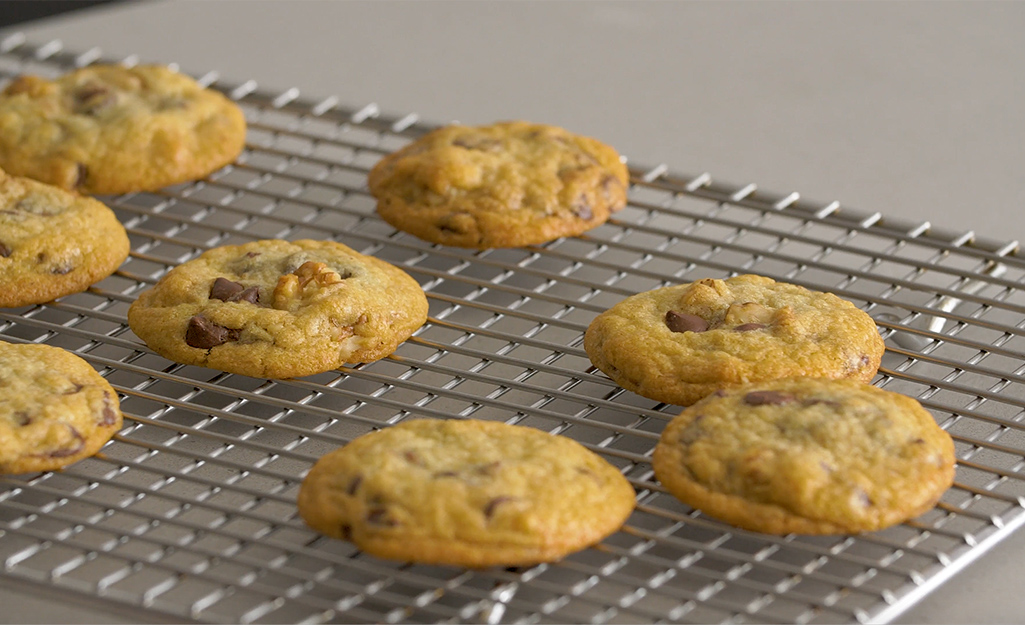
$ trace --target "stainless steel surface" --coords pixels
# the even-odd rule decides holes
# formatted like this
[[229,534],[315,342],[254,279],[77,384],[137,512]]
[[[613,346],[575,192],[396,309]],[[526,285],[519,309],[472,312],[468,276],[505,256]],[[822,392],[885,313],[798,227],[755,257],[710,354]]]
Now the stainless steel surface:
[[[239,163],[200,183],[107,199],[132,235],[133,254],[118,273],[89,290],[48,305],[0,312],[0,338],[15,342],[42,342],[73,350],[98,368],[120,392],[127,426],[101,455],[58,473],[3,478],[0,484],[0,548],[3,580],[147,619],[242,622],[557,621],[603,622],[674,621],[838,622],[890,620],[1022,524],[1023,478],[1022,277],[1025,266],[1016,242],[985,241],[800,198],[634,164],[630,205],[607,225],[581,236],[531,248],[476,252],[428,245],[377,220],[364,175],[378,158],[427,128],[416,118],[345,107],[332,100],[305,103],[289,91],[269,95],[217,81],[212,73],[202,78],[238,98],[251,123],[247,150]],[[758,273],[843,295],[876,316],[889,342],[878,384],[919,398],[956,439],[959,461],[957,482],[936,509],[905,525],[858,537],[770,537],[733,529],[680,505],[654,482],[647,459],[662,427],[678,409],[629,395],[593,369],[580,346],[582,331],[593,316],[627,295],[662,285],[741,272]],[[580,440],[623,469],[638,490],[638,509],[621,533],[560,563],[527,568],[473,571],[383,562],[307,530],[295,514],[294,499],[301,477],[318,456],[362,433],[413,416],[486,418],[526,424]],[[154,355],[129,332],[123,316],[132,299],[169,269],[213,246],[270,238],[331,238],[401,266],[422,283],[432,304],[429,324],[387,360],[298,380],[268,381],[178,365]],[[9,38],[0,45],[0,77],[27,71],[49,74],[96,58]]]

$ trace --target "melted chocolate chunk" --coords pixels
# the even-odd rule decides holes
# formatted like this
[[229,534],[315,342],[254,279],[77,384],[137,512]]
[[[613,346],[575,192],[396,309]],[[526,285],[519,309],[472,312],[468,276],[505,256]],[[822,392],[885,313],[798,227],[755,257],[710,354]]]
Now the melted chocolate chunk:
[[6,258],[11,256],[12,250],[7,246],[0,241],[0,257]]
[[579,218],[585,220],[591,220],[594,216],[593,211],[587,198],[585,195],[581,195],[574,204],[573,207],[574,214]]
[[486,137],[475,137],[468,135],[464,135],[453,140],[452,144],[459,147],[470,150],[487,151],[495,151],[501,148],[502,143],[500,140]]
[[602,190],[606,200],[612,200],[612,189],[613,185],[619,187],[623,186],[618,179],[610,175],[605,175],[601,181]]
[[253,304],[258,304],[259,300],[259,288],[256,286],[252,286],[245,289],[241,292],[227,301],[232,302],[247,302]]
[[758,323],[747,323],[736,326],[734,329],[735,331],[742,332],[764,329],[768,327],[766,324]]
[[209,297],[227,302],[245,302],[257,304],[259,300],[259,289],[257,286],[245,287],[241,284],[222,277],[216,279],[211,287]]
[[474,472],[479,475],[490,476],[494,475],[494,474],[502,463],[499,461],[493,462],[475,467]]
[[187,345],[201,349],[210,349],[225,343],[237,341],[241,330],[228,328],[216,324],[197,314],[189,320],[186,331],[185,340]]
[[668,328],[673,332],[679,333],[686,332],[703,332],[709,330],[709,323],[704,319],[696,315],[678,312],[672,310],[666,313],[665,322]]
[[74,270],[73,266],[69,264],[61,264],[51,268],[49,273],[56,275],[65,275],[69,273]]
[[366,519],[368,523],[375,525],[387,527],[394,527],[398,525],[398,522],[388,516],[388,512],[386,508],[375,508],[368,511]]
[[745,404],[753,406],[768,405],[783,405],[794,401],[797,399],[791,394],[774,391],[754,391],[746,394],[743,400]]
[[67,395],[71,395],[80,392],[85,388],[82,384],[75,383],[73,387],[62,394]]
[[82,163],[78,163],[76,166],[76,176],[72,186],[77,189],[83,185],[86,181],[88,174],[88,170],[86,166]]
[[818,398],[809,398],[802,401],[802,406],[826,405],[832,408],[838,409],[842,407],[841,403],[837,401]]
[[117,96],[115,92],[105,85],[99,84],[87,84],[79,88],[75,93],[76,106],[75,107],[75,112],[80,114],[93,115],[102,110],[114,105],[117,100]]
[[350,482],[346,490],[347,494],[353,497],[357,492],[363,480],[363,475],[356,475]]
[[62,458],[72,456],[81,452],[85,445],[85,439],[78,430],[71,426],[65,424],[71,433],[74,439],[71,446],[65,448],[52,451],[42,455],[45,457],[56,458]]
[[115,425],[117,421],[117,414],[113,407],[113,403],[109,394],[110,393],[104,392],[104,405],[99,425],[102,426],[107,427]]
[[514,497],[506,496],[500,496],[492,499],[486,504],[483,510],[485,517],[489,519],[493,516],[496,510],[501,504],[514,500]]
[[212,299],[218,299],[224,301],[228,301],[231,297],[240,293],[244,290],[244,286],[241,284],[222,277],[218,277],[211,286],[209,296]]

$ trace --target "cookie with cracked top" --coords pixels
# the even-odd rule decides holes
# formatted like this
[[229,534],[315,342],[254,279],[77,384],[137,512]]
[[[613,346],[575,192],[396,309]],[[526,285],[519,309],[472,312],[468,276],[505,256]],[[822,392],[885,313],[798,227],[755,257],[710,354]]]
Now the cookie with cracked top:
[[560,237],[576,235],[601,225],[627,202],[628,171],[614,149],[594,139],[572,134],[558,127],[517,121],[474,127],[455,125],[437,129],[380,161],[368,175],[369,188],[378,201],[377,212],[388,224],[430,242],[476,249],[516,247],[543,243]]
[[113,273],[128,256],[130,244],[125,230],[112,211],[99,201],[25,178],[7,175],[0,170],[0,308],[10,308],[46,302],[62,296],[80,292]]
[[404,422],[360,437],[321,458],[305,478],[298,497],[298,511],[307,524],[323,534],[354,542],[360,549],[379,557],[405,561],[473,567],[525,565],[556,560],[594,544],[621,528],[635,506],[635,491],[618,469],[574,440],[526,427],[488,421],[423,419]]
[[654,452],[653,465],[657,477],[673,496],[713,517],[742,528],[765,533],[837,534],[875,531],[915,517],[931,509],[953,482],[955,471],[954,445],[950,436],[937,425],[931,414],[912,398],[853,380],[795,378],[752,384],[720,391],[687,408],[666,427]]
[[428,304],[421,286],[401,269],[332,241],[297,240],[264,240],[215,248],[169,271],[153,288],[141,294],[128,310],[128,321],[133,332],[158,354],[177,362],[257,377],[285,378],[316,374],[347,364],[371,362],[387,356],[426,321]]
[[88,194],[109,194],[158,189],[168,185],[201,178],[235,160],[244,147],[246,124],[242,110],[224,95],[203,87],[189,77],[162,66],[93,65],[76,70],[52,80],[26,74],[15,79],[0,94],[0,166],[10,172]]
[[95,454],[121,428],[122,418],[117,394],[105,379],[80,357],[57,347],[35,344],[13,344],[0,341],[0,474],[18,474],[54,470]]
[[763,380],[797,376],[854,379],[869,382],[878,369],[885,346],[871,317],[853,304],[830,293],[820,292],[754,275],[742,275],[727,279],[703,279],[692,283],[661,288],[631,296],[594,318],[585,332],[584,347],[592,363],[622,387],[646,397],[668,403],[687,406],[722,387]]

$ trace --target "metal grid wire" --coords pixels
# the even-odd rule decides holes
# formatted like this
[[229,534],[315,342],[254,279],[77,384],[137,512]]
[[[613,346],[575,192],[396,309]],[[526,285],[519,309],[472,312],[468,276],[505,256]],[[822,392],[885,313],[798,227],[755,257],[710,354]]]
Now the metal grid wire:
[[[120,393],[126,426],[100,454],[62,471],[0,478],[0,577],[5,584],[77,598],[88,606],[126,610],[140,619],[215,622],[841,622],[888,621],[1024,522],[1025,412],[1022,260],[1014,243],[1001,245],[807,200],[652,168],[633,167],[629,206],[605,225],[584,235],[529,248],[475,251],[429,245],[378,220],[364,181],[367,170],[382,156],[427,129],[414,115],[393,118],[371,106],[349,110],[334,100],[303,102],[295,90],[267,96],[250,84],[224,85],[211,73],[200,79],[237,99],[250,121],[247,147],[239,162],[202,181],[155,192],[105,198],[131,234],[132,255],[117,273],[86,291],[45,305],[0,311],[0,339],[44,343],[72,350],[96,367]],[[660,432],[679,409],[626,393],[592,367],[581,347],[583,329],[596,314],[633,293],[675,283],[746,272],[757,273],[846,297],[875,316],[888,342],[877,385],[918,398],[955,439],[959,463],[956,483],[935,509],[913,521],[878,533],[840,537],[767,536],[731,528],[684,506],[654,481],[648,458]],[[622,469],[638,492],[638,508],[620,533],[553,565],[472,571],[383,561],[308,530],[297,516],[294,499],[303,475],[318,457],[367,431],[414,416],[503,420],[576,438]],[[269,381],[172,363],[154,354],[129,332],[124,315],[132,300],[171,268],[212,247],[264,238],[336,240],[402,267],[422,284],[430,300],[430,322],[386,360],[295,380]],[[33,46],[17,35],[0,42],[0,83],[23,71],[51,75],[98,60],[100,53],[66,54],[58,42]]]

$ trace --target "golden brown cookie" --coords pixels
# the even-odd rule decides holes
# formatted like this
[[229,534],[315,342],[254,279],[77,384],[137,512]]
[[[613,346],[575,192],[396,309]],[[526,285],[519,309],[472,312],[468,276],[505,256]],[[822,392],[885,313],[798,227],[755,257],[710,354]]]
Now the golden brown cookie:
[[231,162],[238,156],[244,145],[246,124],[241,109],[227,98],[164,66],[147,65],[131,67],[118,65],[96,65],[75,70],[52,81],[29,75],[18,77],[0,93],[0,166],[9,172],[84,193],[108,194],[157,189],[172,184],[201,178]]
[[95,454],[121,427],[122,419],[117,395],[107,381],[82,359],[67,351],[46,345],[30,344],[25,345],[0,342],[0,474],[17,474],[53,470]]
[[835,534],[874,531],[914,518],[931,508],[952,483],[955,471],[953,440],[914,399],[853,380],[795,378],[752,384],[717,392],[685,410],[666,427],[654,452],[653,465],[657,477],[674,496],[709,515],[742,528],[765,533]]
[[380,161],[368,175],[370,190],[378,200],[377,213],[395,227],[432,243],[480,249],[531,245],[581,233],[598,226],[625,206],[629,173],[616,151],[592,138],[575,135],[556,127],[518,121],[475,127],[449,126],[434,131]]
[[405,561],[473,567],[525,565],[555,560],[593,544],[617,530],[630,515],[636,501],[632,486],[615,467],[573,440],[531,428],[478,420],[424,420],[404,422],[360,437],[319,460],[303,482],[298,499],[299,513],[311,527],[329,536],[354,541],[362,550],[380,557]]
[[7,175],[0,170],[0,309],[46,302],[59,297],[82,291],[113,273],[129,254],[129,241],[124,228],[111,210],[98,201],[31,180]]
[[595,318],[585,332],[584,347],[592,363],[621,386],[648,398],[687,406],[719,388],[761,380],[798,376],[842,378],[870,381],[878,369],[885,346],[872,318],[851,303],[829,293],[818,292],[755,275],[743,275],[725,280],[709,279],[649,291],[629,297]]
[[257,377],[288,378],[324,372],[345,364],[369,362],[385,357],[426,321],[428,304],[421,286],[401,269],[332,241],[301,241],[266,240],[212,249],[170,271],[151,289],[141,294],[127,312],[131,330],[157,353],[174,361]]

